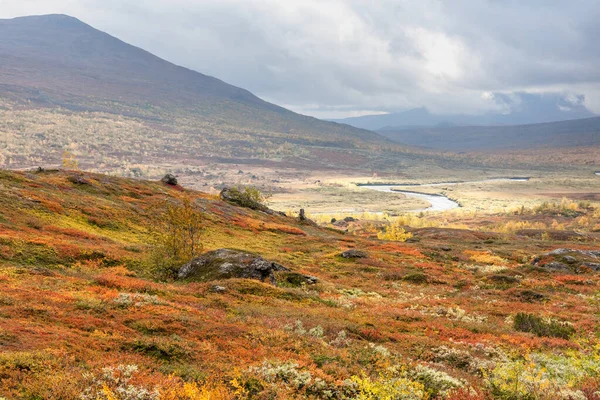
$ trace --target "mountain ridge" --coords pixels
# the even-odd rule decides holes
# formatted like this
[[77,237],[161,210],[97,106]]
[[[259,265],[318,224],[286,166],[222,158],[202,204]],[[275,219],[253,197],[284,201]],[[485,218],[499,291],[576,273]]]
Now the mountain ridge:
[[454,151],[502,150],[511,149],[552,148],[588,146],[600,145],[600,117],[534,124],[528,124],[508,126],[471,126],[437,127],[414,127],[401,129],[393,127],[385,128],[377,131],[395,142],[411,146],[425,147],[437,150]]
[[0,96],[35,104],[58,106],[80,110],[119,112],[124,108],[133,107],[166,109],[170,111],[183,109],[217,121],[226,121],[238,118],[252,126],[266,128],[273,126],[279,130],[313,130],[312,134],[330,131],[367,141],[386,142],[384,138],[374,133],[338,125],[301,115],[261,99],[247,90],[231,85],[219,79],[169,62],[72,17],[62,14],[53,14],[0,20]]
[[438,114],[430,112],[426,107],[421,107],[399,112],[395,112],[386,114],[368,115],[343,119],[333,119],[334,122],[343,123],[362,129],[378,130],[393,128],[429,127],[452,126],[503,126],[558,122],[568,120],[591,118],[597,116],[586,108],[583,104],[572,104],[566,99],[557,94],[540,96],[520,92],[519,96],[526,100],[520,105],[511,104],[507,106],[514,107],[507,112],[489,112],[479,115],[457,114]]

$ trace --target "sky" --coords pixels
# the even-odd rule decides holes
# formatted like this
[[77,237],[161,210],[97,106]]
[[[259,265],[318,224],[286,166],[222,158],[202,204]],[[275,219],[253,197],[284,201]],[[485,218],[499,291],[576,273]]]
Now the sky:
[[221,79],[249,90],[264,99],[302,113],[323,118],[332,118],[398,111],[424,106],[437,113],[481,114],[490,111],[502,111],[513,93],[554,94],[567,102],[573,99],[600,114],[600,23],[600,3],[596,0],[446,0],[100,0],[0,0],[0,18],[56,13],[72,15],[99,29],[175,63]]

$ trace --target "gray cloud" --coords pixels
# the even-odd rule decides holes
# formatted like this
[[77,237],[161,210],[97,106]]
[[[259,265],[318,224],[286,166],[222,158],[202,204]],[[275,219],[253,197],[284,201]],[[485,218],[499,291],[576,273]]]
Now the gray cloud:
[[528,92],[532,93],[557,92],[568,98],[585,95],[585,105],[600,113],[600,52],[595,42],[600,33],[597,21],[600,16],[600,8],[595,0],[532,0],[525,2],[514,0],[450,1],[428,0],[381,0],[376,2],[354,0],[145,0],[0,0],[0,17],[50,13],[68,13],[98,28],[174,62],[248,89],[266,99],[309,114],[335,117],[373,111],[384,111],[426,106],[434,111],[475,113],[505,107],[507,102],[498,102],[498,93]]

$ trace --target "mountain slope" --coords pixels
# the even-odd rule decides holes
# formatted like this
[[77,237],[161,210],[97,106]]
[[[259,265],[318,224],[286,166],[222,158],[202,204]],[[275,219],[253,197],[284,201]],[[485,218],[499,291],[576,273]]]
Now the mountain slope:
[[407,145],[425,147],[439,150],[460,151],[544,148],[557,148],[600,145],[600,117],[548,123],[511,126],[477,126],[397,129],[389,128],[378,131],[390,139]]
[[0,96],[15,101],[47,106],[61,106],[72,110],[103,111],[140,117],[163,112],[192,114],[214,122],[302,135],[309,137],[332,135],[339,139],[380,142],[386,141],[374,133],[338,125],[303,116],[264,101],[247,91],[225,83],[215,78],[172,64],[136,47],[129,45],[74,18],[62,14],[0,20]]

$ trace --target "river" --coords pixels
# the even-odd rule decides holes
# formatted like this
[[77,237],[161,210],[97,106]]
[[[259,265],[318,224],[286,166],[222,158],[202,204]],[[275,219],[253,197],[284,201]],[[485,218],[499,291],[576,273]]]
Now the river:
[[529,178],[493,178],[485,180],[462,182],[445,182],[426,184],[394,184],[390,185],[386,184],[378,184],[366,185],[360,184],[359,186],[367,189],[390,193],[401,193],[408,197],[421,199],[427,201],[431,206],[427,208],[419,210],[415,210],[414,212],[428,211],[435,211],[435,212],[451,210],[461,206],[456,202],[443,195],[427,194],[418,192],[393,189],[399,186],[423,187],[446,186],[467,183],[478,183],[510,181],[511,182],[524,182],[529,181]]

